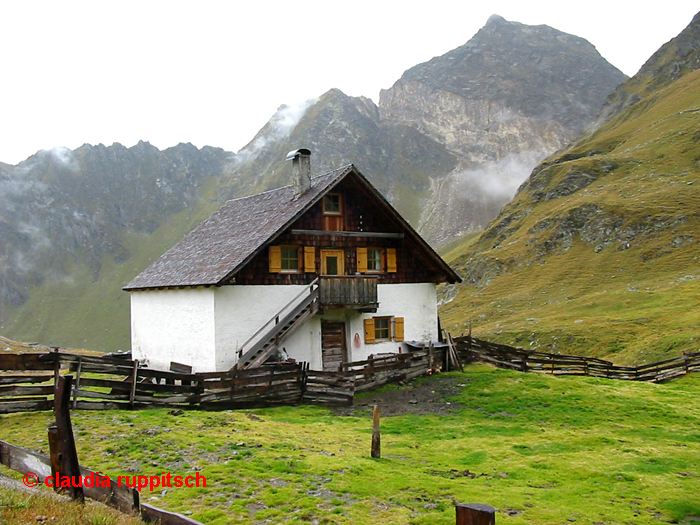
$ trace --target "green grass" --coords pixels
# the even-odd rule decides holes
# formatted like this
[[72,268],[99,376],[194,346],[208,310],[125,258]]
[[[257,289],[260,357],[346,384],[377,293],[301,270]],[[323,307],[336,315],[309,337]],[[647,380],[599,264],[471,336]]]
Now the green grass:
[[[694,375],[663,385],[509,372],[472,364],[466,371],[420,380],[429,389],[439,381],[454,381],[456,394],[443,400],[454,410],[444,415],[407,415],[382,418],[382,459],[370,459],[371,417],[333,415],[327,408],[304,406],[229,412],[188,412],[177,417],[162,409],[133,412],[73,412],[73,420],[81,463],[110,476],[171,472],[180,475],[200,471],[207,479],[207,488],[172,488],[166,494],[142,492],[142,499],[176,512],[192,511],[192,517],[206,523],[304,523],[454,524],[453,501],[488,503],[500,510],[498,523],[562,524],[573,518],[580,524],[685,522],[700,513],[700,409],[695,401],[700,393],[700,376]],[[2,415],[0,437],[12,443],[46,451],[45,431],[49,413]]]
[[88,500],[82,505],[65,497],[60,497],[52,493],[47,487],[30,493],[22,490],[16,490],[0,484],[0,523],[9,525],[35,523],[47,523],[81,525],[143,525],[144,523],[140,518],[128,516],[102,504]]

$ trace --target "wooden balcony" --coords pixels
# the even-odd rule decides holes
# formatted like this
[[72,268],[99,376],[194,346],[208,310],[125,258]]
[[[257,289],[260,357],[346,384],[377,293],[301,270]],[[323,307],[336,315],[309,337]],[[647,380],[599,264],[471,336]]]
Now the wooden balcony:
[[340,308],[350,308],[359,310],[365,312],[376,312],[378,307],[377,290],[378,277],[374,276],[359,275],[355,276],[319,276],[320,303],[321,307]]

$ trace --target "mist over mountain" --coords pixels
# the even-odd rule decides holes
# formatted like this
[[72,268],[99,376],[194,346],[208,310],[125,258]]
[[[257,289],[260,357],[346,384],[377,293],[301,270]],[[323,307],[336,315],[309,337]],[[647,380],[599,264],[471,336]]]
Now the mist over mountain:
[[[149,236],[176,214],[201,203],[203,186],[219,175],[232,155],[220,149],[208,147],[198,149],[190,144],[183,144],[161,151],[145,141],[131,148],[120,145],[84,145],[73,151],[66,148],[43,150],[16,166],[0,165],[0,281],[0,325],[4,329],[16,328],[24,338],[42,338],[48,343],[77,345],[93,341],[116,323],[127,334],[120,341],[128,340],[128,324],[123,323],[128,312],[126,297],[115,296],[105,299],[117,301],[119,314],[108,315],[99,326],[76,327],[72,315],[87,310],[85,289],[93,285],[98,289],[109,285],[114,293],[121,285],[108,270],[140,259],[138,239]],[[86,338],[81,334],[92,331],[92,337]],[[33,295],[35,303],[26,305]]]
[[382,92],[378,105],[365,97],[349,97],[336,88],[296,106],[283,106],[241,151],[234,155],[220,149],[182,144],[161,152],[146,142],[129,149],[118,144],[43,151],[16,166],[0,165],[0,234],[3,239],[0,255],[0,333],[20,339],[100,349],[128,348],[128,297],[119,288],[186,233],[225,200],[289,183],[290,166],[282,160],[287,151],[301,147],[311,148],[313,174],[353,162],[430,242],[438,246],[466,233],[481,230],[513,196],[518,186],[540,160],[568,143],[591,124],[607,95],[626,78],[586,41],[545,26],[527,26],[495,16],[466,45],[408,70],[392,87]]

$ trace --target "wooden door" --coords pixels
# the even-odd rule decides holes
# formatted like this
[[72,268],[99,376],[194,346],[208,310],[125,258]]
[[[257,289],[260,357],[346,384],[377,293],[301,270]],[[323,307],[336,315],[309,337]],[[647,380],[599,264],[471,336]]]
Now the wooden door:
[[322,274],[325,275],[344,275],[344,263],[345,255],[343,250],[321,250]]
[[341,363],[348,361],[345,329],[345,323],[341,322],[330,322],[322,321],[322,363],[324,371],[337,371]]

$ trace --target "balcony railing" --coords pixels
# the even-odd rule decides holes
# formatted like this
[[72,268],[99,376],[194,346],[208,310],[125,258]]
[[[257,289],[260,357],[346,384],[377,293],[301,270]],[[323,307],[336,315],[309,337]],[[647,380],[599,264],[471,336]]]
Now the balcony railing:
[[357,276],[319,276],[320,303],[322,307],[342,307],[358,309],[368,311],[376,311],[378,306],[377,289],[378,277],[374,276],[359,275]]

